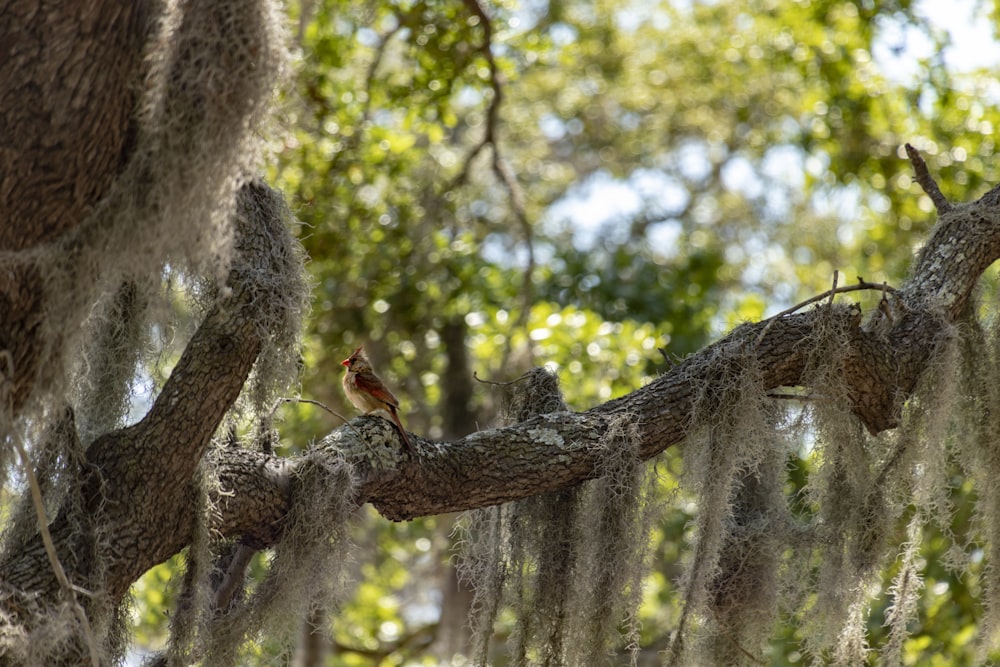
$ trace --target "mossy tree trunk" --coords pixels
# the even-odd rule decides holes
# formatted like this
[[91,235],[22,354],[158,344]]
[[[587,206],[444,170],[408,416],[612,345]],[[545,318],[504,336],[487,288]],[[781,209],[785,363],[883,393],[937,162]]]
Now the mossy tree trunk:
[[[108,191],[128,156],[137,84],[141,81],[142,53],[148,34],[153,0],[106,2],[86,0],[76,3],[28,3],[9,1],[2,3],[3,27],[0,56],[5,65],[0,72],[0,123],[5,137],[0,155],[0,252],[23,251],[48,243],[80,225]],[[39,364],[47,362],[38,337],[38,319],[46,306],[38,289],[40,278],[31,268],[23,267],[0,274],[0,349],[10,353],[3,397],[18,411],[31,396]]]

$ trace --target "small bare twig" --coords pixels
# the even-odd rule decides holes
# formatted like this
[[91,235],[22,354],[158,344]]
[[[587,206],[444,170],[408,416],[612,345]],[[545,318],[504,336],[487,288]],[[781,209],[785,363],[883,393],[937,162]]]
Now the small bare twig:
[[879,290],[883,292],[883,299],[886,292],[895,294],[897,290],[885,283],[877,284],[864,281],[859,275],[858,284],[841,287],[836,286],[837,279],[835,271],[834,287],[830,290],[814,296],[778,313],[767,319],[767,324],[758,336],[755,342],[755,346],[759,345],[765,335],[770,329],[774,321],[793,313],[808,305],[830,298],[831,304],[835,294],[866,290]]
[[362,441],[365,441],[360,432],[350,424],[350,420],[321,402],[311,399],[307,399],[296,397],[285,397],[277,400],[274,405],[268,417],[269,420],[281,405],[288,403],[301,403],[310,404],[319,407],[343,421],[345,425],[349,426]]
[[314,405],[337,417],[347,424],[348,419],[321,402],[311,399],[306,399],[298,397],[285,397],[277,400],[268,416],[272,418],[278,407],[286,403],[302,403]]
[[496,386],[510,386],[526,379],[529,377],[532,371],[528,371],[513,380],[507,381],[492,381],[479,378],[476,371],[474,371],[473,376],[476,381],[485,384]]
[[767,319],[777,319],[795,312],[806,306],[831,296],[835,293],[839,294],[856,291],[869,290],[879,290],[892,294],[896,294],[896,289],[884,283],[880,284],[872,283],[863,280],[859,277],[858,284],[839,287],[822,293],[809,298]]
[[951,210],[953,206],[942,193],[938,185],[929,173],[927,166],[919,152],[911,144],[905,143],[905,149],[915,173],[916,181],[930,198],[934,204],[939,216]]
[[832,287],[829,293],[830,295],[828,306],[833,306],[835,296],[837,292],[837,290],[839,279],[839,271],[835,269],[833,273]]

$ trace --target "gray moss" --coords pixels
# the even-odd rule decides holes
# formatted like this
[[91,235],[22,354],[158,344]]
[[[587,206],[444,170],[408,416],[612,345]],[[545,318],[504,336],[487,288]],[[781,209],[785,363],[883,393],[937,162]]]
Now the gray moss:
[[300,467],[292,485],[293,502],[282,539],[273,550],[264,579],[252,591],[234,599],[228,610],[213,621],[205,664],[221,666],[240,664],[241,652],[250,640],[258,639],[264,633],[283,642],[289,651],[299,629],[315,610],[333,611],[346,590],[351,552],[349,521],[357,507],[354,498],[355,481],[351,467],[344,460],[334,458],[328,451],[310,455]]
[[[158,362],[148,343],[153,321],[163,330],[178,313],[161,302],[164,276],[176,275],[188,286],[198,283],[220,286],[229,274],[237,191],[257,175],[263,154],[263,136],[278,79],[285,70],[286,57],[280,7],[269,0],[253,2],[187,0],[156,5],[163,10],[145,54],[147,75],[141,86],[131,153],[107,195],[79,225],[53,242],[0,258],[0,266],[30,266],[39,275],[45,305],[37,325],[41,359],[30,408],[16,421],[0,410],[0,435],[31,443],[34,466],[44,491],[46,515],[74,517],[75,543],[93,552],[95,565],[85,581],[73,582],[91,591],[101,591],[100,527],[90,525],[80,508],[79,467],[84,446],[96,437],[123,425],[130,407],[129,399],[140,363],[154,367]],[[276,254],[265,270],[284,300],[272,316],[283,323],[269,338],[249,388],[254,411],[295,381],[299,329],[307,290],[296,245],[284,239],[274,244]],[[46,664],[65,646],[81,643],[73,619],[61,605],[34,622],[30,633],[16,624],[0,622],[0,650],[24,655],[24,664]],[[205,641],[197,629],[204,624],[206,526],[208,507],[197,522],[195,547],[189,555],[192,577],[186,598],[194,613],[191,628],[176,627],[178,656],[199,653]],[[105,659],[117,659],[125,642],[119,601],[91,600],[90,622],[106,647]],[[38,528],[28,506],[15,511],[4,527],[4,549],[13,549]],[[68,398],[74,403],[81,439],[48,436],[64,418]],[[14,461],[0,461],[7,475]]]
[[[634,660],[638,646],[638,627],[635,616],[641,596],[654,503],[650,502],[656,479],[651,468],[638,460],[638,439],[627,416],[616,419],[595,454],[597,478],[584,485],[470,513],[459,524],[462,550],[458,572],[475,590],[471,620],[475,662],[485,665],[489,662],[494,623],[504,609],[515,619],[507,648],[512,665],[578,665],[619,664],[622,644]],[[537,413],[565,410],[554,374],[537,368],[528,374],[526,383],[514,387],[508,412],[519,421]]]
[[[872,437],[856,418],[842,371],[851,347],[846,331],[820,326],[815,339],[803,343],[811,351],[808,399],[797,405],[772,400],[761,388],[753,359],[743,347],[722,348],[694,373],[704,380],[685,444],[684,487],[700,500],[690,560],[681,583],[683,612],[667,657],[669,664],[758,664],[766,661],[769,640],[781,618],[799,626],[804,654],[819,664],[862,665],[875,650],[884,664],[903,664],[903,649],[922,594],[921,548],[925,529],[930,525],[952,543],[947,564],[960,571],[968,569],[968,537],[953,534],[953,475],[958,468],[976,483],[976,533],[988,556],[981,577],[985,607],[980,640],[982,658],[996,647],[996,552],[1000,461],[996,423],[987,416],[1000,412],[996,379],[998,363],[996,336],[968,316],[956,326],[942,326],[925,374],[904,409],[899,429]],[[802,497],[786,497],[783,461],[800,443],[808,443],[813,472]],[[870,646],[871,603],[893,561],[895,573],[887,588],[886,637],[880,646]]]

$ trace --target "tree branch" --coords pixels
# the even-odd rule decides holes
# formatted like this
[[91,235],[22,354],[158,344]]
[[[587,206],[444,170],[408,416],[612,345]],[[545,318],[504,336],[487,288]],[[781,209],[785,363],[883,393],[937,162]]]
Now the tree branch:
[[947,212],[952,209],[952,205],[943,194],[938,185],[931,176],[928,170],[926,163],[915,148],[911,144],[905,143],[905,150],[914,169],[916,179],[918,183],[933,202],[939,215]]
[[[71,580],[87,582],[100,571],[102,588],[114,599],[120,598],[143,572],[181,550],[191,538],[193,515],[192,479],[220,422],[241,392],[273,319],[275,305],[285,298],[276,279],[275,246],[289,237],[285,218],[275,212],[285,210],[280,194],[260,184],[249,184],[240,191],[236,222],[236,255],[227,285],[204,318],[147,415],[138,424],[100,436],[87,450],[84,474],[86,507],[63,509],[50,526],[60,561],[74,564]],[[257,510],[264,504],[270,511],[283,513],[284,485],[272,467],[258,462],[254,474],[255,485],[239,496],[239,501],[222,499],[223,514],[252,539],[259,531],[270,541],[280,516]],[[0,564],[0,578],[16,589],[53,597],[59,587],[49,568],[44,545],[39,537]],[[73,536],[81,522],[80,511],[107,536],[100,565],[81,553],[73,553]],[[218,472],[223,490],[230,491],[245,477],[245,471],[223,468]],[[238,518],[225,512],[238,505],[242,511]]]
[[[802,385],[818,327],[835,327],[852,342],[844,372],[851,387],[855,412],[871,432],[895,427],[902,407],[941,340],[941,327],[959,316],[983,270],[1000,256],[1000,202],[986,196],[979,202],[947,212],[941,219],[919,257],[909,280],[893,296],[888,329],[880,309],[865,322],[857,305],[831,305],[739,327],[728,336],[681,362],[645,387],[581,413],[564,412],[542,415],[510,427],[480,432],[449,442],[431,442],[412,435],[420,455],[407,456],[392,424],[376,416],[362,416],[330,433],[317,447],[343,454],[357,469],[359,502],[371,502],[385,517],[396,520],[488,506],[575,485],[594,476],[597,447],[613,418],[627,413],[642,437],[641,456],[648,460],[683,439],[695,399],[710,380],[713,364],[754,362],[762,369],[765,389]],[[229,493],[219,500],[223,515],[219,528],[225,535],[249,535],[257,547],[267,546],[280,538],[280,521],[289,504],[287,482],[301,459],[280,459],[237,447],[217,451],[214,467]]]
[[[613,417],[628,413],[642,435],[642,456],[648,459],[682,440],[697,392],[706,385],[712,364],[721,359],[747,359],[762,369],[765,390],[804,383],[806,364],[817,326],[836,327],[849,338],[851,348],[843,368],[858,417],[873,434],[897,426],[902,407],[941,341],[942,328],[960,316],[982,272],[1000,256],[1000,206],[991,197],[945,212],[919,257],[910,279],[896,292],[892,303],[874,311],[865,323],[858,306],[829,306],[740,327],[727,337],[691,357],[641,389],[582,413],[546,414],[514,426],[473,434],[455,442],[433,443],[414,438],[421,456],[416,459],[404,458],[390,424],[372,417],[355,420],[364,439],[342,427],[326,438],[321,446],[343,450],[360,471],[362,500],[371,502],[385,517],[396,520],[486,506],[574,485],[594,476],[595,449]],[[887,324],[885,308],[894,314]]]
[[[346,458],[356,469],[358,502],[371,502],[385,517],[396,520],[488,506],[576,485],[595,476],[599,445],[612,420],[627,414],[641,437],[640,455],[646,460],[683,440],[694,403],[723,365],[753,363],[760,367],[765,390],[805,383],[808,359],[823,339],[816,334],[831,327],[851,344],[844,371],[858,417],[873,433],[894,427],[903,405],[942,339],[941,330],[961,315],[982,272],[1000,256],[1000,198],[991,192],[978,202],[944,212],[916,261],[910,278],[893,294],[890,319],[877,310],[864,322],[858,306],[831,304],[739,327],[722,340],[689,357],[643,388],[580,413],[562,412],[541,415],[509,427],[476,433],[451,442],[432,442],[413,436],[419,455],[407,454],[392,423],[377,416],[362,416],[330,433],[316,448]],[[98,439],[88,453],[88,460],[100,468],[106,488],[100,508],[109,520],[107,534],[114,536],[109,574],[110,593],[121,595],[139,574],[187,545],[192,514],[180,502],[192,460],[199,461],[226,405],[234,401],[260,343],[258,327],[246,324],[253,311],[244,300],[251,289],[232,282],[233,295],[221,299],[202,325],[150,414],[139,424]],[[214,502],[219,509],[217,531],[259,549],[276,543],[281,537],[284,516],[295,500],[289,496],[290,481],[306,457],[284,459],[236,446],[215,450],[206,462],[219,483]],[[45,554],[39,542],[36,561],[30,548],[0,566],[0,573],[8,584],[39,591],[37,570],[44,569]],[[142,484],[150,506],[130,511],[132,484]],[[57,519],[51,533],[56,544],[71,544],[65,525]],[[133,511],[154,513],[137,524]],[[232,281],[248,279],[234,272]],[[137,446],[146,456],[133,457]]]

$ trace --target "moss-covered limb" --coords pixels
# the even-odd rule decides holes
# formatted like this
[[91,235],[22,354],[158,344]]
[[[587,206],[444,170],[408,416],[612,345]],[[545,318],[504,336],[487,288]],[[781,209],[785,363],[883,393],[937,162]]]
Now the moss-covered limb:
[[897,426],[903,405],[913,392],[928,363],[944,340],[949,326],[959,318],[983,272],[1000,257],[1000,185],[973,203],[951,207],[943,212],[928,241],[917,257],[909,278],[894,297],[885,312],[872,317],[857,334],[854,352],[854,363],[849,362],[846,370],[853,389],[856,412],[871,433],[876,433]]
[[360,417],[324,440],[325,445],[341,449],[358,470],[360,499],[371,503],[385,516],[393,520],[407,520],[415,517],[478,508],[525,498],[569,486],[594,476],[597,448],[608,427],[608,418],[563,412],[541,416],[511,427],[476,433],[460,440],[443,443],[413,438],[421,455],[416,459],[406,457],[399,449],[399,440],[390,423],[377,417]]
[[581,413],[561,412],[542,415],[508,427],[480,432],[452,442],[427,442],[415,437],[420,455],[417,460],[405,456],[390,423],[377,417],[362,417],[328,435],[324,445],[345,450],[358,469],[361,500],[371,502],[385,517],[396,520],[481,507],[520,499],[570,486],[597,476],[597,452],[615,418],[628,413],[641,439],[639,455],[646,460],[684,439],[694,400],[721,363],[743,363],[735,352],[751,350],[761,362],[762,380],[766,389],[799,384],[807,367],[809,343],[818,327],[842,326],[846,331],[857,327],[857,309],[837,306],[827,312],[814,311],[788,316],[776,322],[743,326],[718,343],[693,356],[648,385],[623,397]]
[[[720,359],[739,364],[750,353],[760,368],[763,388],[803,385],[809,358],[825,340],[816,331],[834,329],[850,340],[844,368],[856,414],[872,433],[895,426],[900,410],[941,341],[942,325],[959,313],[982,272],[1000,253],[1000,225],[987,223],[1000,215],[1000,204],[991,193],[975,204],[957,208],[942,219],[916,264],[913,274],[892,303],[893,320],[880,313],[863,324],[857,306],[823,306],[770,321],[742,326],[720,341],[692,356],[645,387],[583,413],[553,413],[502,429],[476,433],[460,440],[441,443],[419,442],[419,461],[404,455],[390,423],[375,417],[360,418],[328,436],[324,445],[345,449],[359,472],[359,500],[372,502],[386,517],[398,520],[507,502],[577,484],[595,476],[595,452],[615,414],[630,413],[641,438],[640,456],[647,459],[684,439],[696,392],[717,372]],[[957,224],[954,215],[968,215],[968,210],[977,212],[970,224]]]
[[[856,404],[874,411],[890,396],[894,404],[909,392],[908,378],[920,377],[925,350],[939,342],[940,326],[953,310],[948,306],[934,310],[935,294],[920,293],[914,286],[939,286],[940,291],[958,298],[973,286],[991,251],[972,264],[947,251],[935,256],[935,247],[950,245],[968,229],[943,221],[892,310],[899,315],[893,321],[860,325],[856,307],[824,306],[769,322],[746,325],[672,369],[644,388],[583,413],[555,412],[502,429],[477,433],[454,442],[434,443],[417,440],[421,454],[416,460],[405,455],[391,423],[374,416],[359,418],[327,437],[322,448],[338,449],[355,468],[358,481],[356,500],[372,502],[385,516],[398,520],[501,503],[571,486],[596,476],[596,453],[615,416],[629,413],[641,439],[640,456],[647,459],[684,438],[694,401],[721,365],[745,363],[748,354],[758,361],[763,388],[803,383],[810,356],[824,338],[816,335],[817,327],[840,329],[850,337],[857,359],[846,361],[858,374],[850,382]],[[251,356],[241,345],[257,337],[257,329],[230,310],[209,316],[190,349],[189,360],[182,360],[155,410],[137,426],[105,436],[90,449],[90,460],[104,470],[105,499],[129,499],[119,507],[107,502],[116,553],[131,566],[108,572],[117,579],[109,590],[121,592],[145,568],[184,547],[190,531],[183,478],[206,449],[208,434],[242,382]],[[236,449],[223,451],[213,464],[222,483],[220,531],[227,535],[245,535],[260,546],[272,545],[280,533],[275,528],[290,505],[284,486],[287,473],[299,465],[294,459],[283,465],[264,455]],[[35,590],[47,588],[31,578],[46,573],[43,551],[26,549],[18,560],[5,564],[6,581]],[[942,270],[934,256],[949,258],[950,280],[930,279],[922,272]],[[973,231],[984,234],[975,248],[995,248],[991,226],[975,225]],[[140,484],[147,502],[137,507],[125,491]],[[52,529],[56,539],[67,534],[59,521]],[[237,300],[248,292],[237,287],[229,298]],[[134,455],[142,442],[146,456]]]
[[901,296],[904,304],[912,308],[920,305],[941,310],[949,320],[955,320],[963,310],[973,288],[981,275],[1000,255],[1000,185],[973,203],[955,206],[942,214],[925,246],[918,255],[909,280],[903,287]]
[[[421,455],[416,460],[405,455],[390,423],[378,417],[361,417],[328,435],[322,446],[344,451],[358,471],[360,500],[370,502],[389,519],[404,520],[419,516],[471,509],[507,502],[570,486],[598,476],[598,456],[610,426],[622,415],[628,414],[641,439],[640,456],[647,460],[683,438],[695,396],[712,361],[726,355],[731,347],[757,346],[757,354],[769,361],[765,366],[771,387],[796,383],[806,364],[803,341],[811,335],[815,315],[808,313],[783,318],[770,327],[763,339],[758,341],[765,324],[743,326],[725,340],[692,357],[645,387],[584,413],[558,412],[538,416],[508,427],[475,433],[451,442],[427,442],[414,437]],[[837,308],[848,322],[855,321],[848,308]]]
[[[273,284],[275,240],[287,236],[279,195],[257,183],[241,189],[237,220],[237,250],[229,281],[192,338],[148,414],[135,425],[99,437],[88,449],[81,474],[85,476],[84,507],[64,506],[51,529],[71,580],[86,585],[99,568],[103,576],[102,587],[114,600],[124,594],[136,577],[186,546],[191,536],[193,515],[191,487],[197,469],[221,420],[240,394],[260,350],[268,327],[276,321],[275,313],[286,297]],[[0,564],[0,578],[12,588],[49,595],[56,593],[37,538]],[[105,537],[99,553],[101,564],[83,558],[70,538],[78,531],[81,515],[93,521]],[[239,470],[223,467],[222,484],[230,488],[242,480]],[[240,496],[245,509],[249,495]]]
[[[388,517],[396,520],[505,502],[579,483],[594,476],[594,450],[615,414],[630,413],[642,438],[641,457],[648,459],[684,438],[696,390],[708,380],[714,364],[725,358],[737,364],[749,354],[762,370],[761,381],[765,389],[804,384],[808,360],[825,338],[815,335],[819,329],[836,328],[850,340],[843,367],[855,413],[873,434],[896,426],[903,405],[942,341],[942,330],[959,315],[982,272],[1000,256],[1000,223],[1000,198],[996,189],[974,204],[957,207],[945,214],[916,262],[913,274],[892,301],[888,315],[880,310],[863,324],[856,306],[821,306],[809,312],[788,315],[774,321],[744,325],[719,342],[694,355],[643,388],[583,413],[552,413],[507,428],[477,433],[454,443],[423,443],[419,462],[400,458],[401,467],[370,464],[368,455],[360,455],[362,495]],[[397,442],[391,432],[382,429],[384,441]]]
[[291,480],[301,461],[285,459],[264,453],[238,447],[217,450],[211,455],[209,465],[218,484],[210,495],[217,512],[216,521],[212,528],[224,537],[237,538],[257,548],[272,546],[280,539],[284,525],[283,520],[291,504]]

